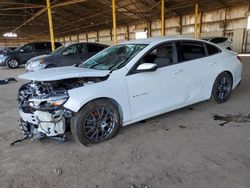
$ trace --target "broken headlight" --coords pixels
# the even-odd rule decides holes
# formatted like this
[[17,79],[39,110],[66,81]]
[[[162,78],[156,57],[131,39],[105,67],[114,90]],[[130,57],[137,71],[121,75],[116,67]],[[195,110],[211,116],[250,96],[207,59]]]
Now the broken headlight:
[[36,97],[29,100],[29,105],[30,107],[35,109],[44,110],[56,108],[61,106],[67,101],[69,97],[67,93],[65,91],[64,93],[52,95],[44,97]]

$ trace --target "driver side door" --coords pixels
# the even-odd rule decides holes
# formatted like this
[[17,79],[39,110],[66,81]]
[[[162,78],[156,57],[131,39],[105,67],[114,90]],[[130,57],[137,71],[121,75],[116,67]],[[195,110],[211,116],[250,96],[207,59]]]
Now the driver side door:
[[[131,121],[134,121],[150,117],[181,107],[184,103],[188,96],[187,92],[188,88],[188,81],[183,76],[183,71],[180,64],[178,64],[177,52],[176,47],[174,42],[170,43],[165,43],[158,46],[145,55],[137,64],[134,69],[130,71],[126,78],[128,90],[130,106],[131,114]],[[157,70],[151,72],[141,71],[137,71],[138,66],[144,63],[153,63],[157,64]]]
[[25,63],[30,59],[34,57],[34,52],[35,54],[34,49],[34,44],[26,44],[26,45],[22,47],[19,51],[19,56],[21,60],[22,63]]

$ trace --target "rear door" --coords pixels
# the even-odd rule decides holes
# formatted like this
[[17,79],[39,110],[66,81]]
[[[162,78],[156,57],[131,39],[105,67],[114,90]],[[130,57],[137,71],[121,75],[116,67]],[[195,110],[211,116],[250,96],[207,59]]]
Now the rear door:
[[211,63],[211,58],[207,56],[206,43],[205,43],[198,41],[186,40],[188,41],[178,41],[177,44],[179,64],[183,71],[182,73],[183,83],[184,83],[188,86],[186,92],[187,96],[186,96],[184,104],[190,104],[207,99],[207,95],[208,97],[210,93],[210,84],[212,81],[213,76],[212,75],[213,71],[209,68],[209,64]]

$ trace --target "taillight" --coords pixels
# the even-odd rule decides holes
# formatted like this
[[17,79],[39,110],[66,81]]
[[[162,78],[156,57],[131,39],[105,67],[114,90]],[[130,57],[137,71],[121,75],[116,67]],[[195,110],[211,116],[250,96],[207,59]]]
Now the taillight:
[[238,54],[237,58],[241,63],[242,61],[239,55]]

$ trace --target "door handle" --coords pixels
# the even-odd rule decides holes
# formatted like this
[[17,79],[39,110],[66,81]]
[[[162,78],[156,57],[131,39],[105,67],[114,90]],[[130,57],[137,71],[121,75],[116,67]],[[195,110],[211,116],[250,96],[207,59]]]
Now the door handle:
[[171,73],[175,74],[178,74],[184,71],[180,69],[181,70],[175,70]]

